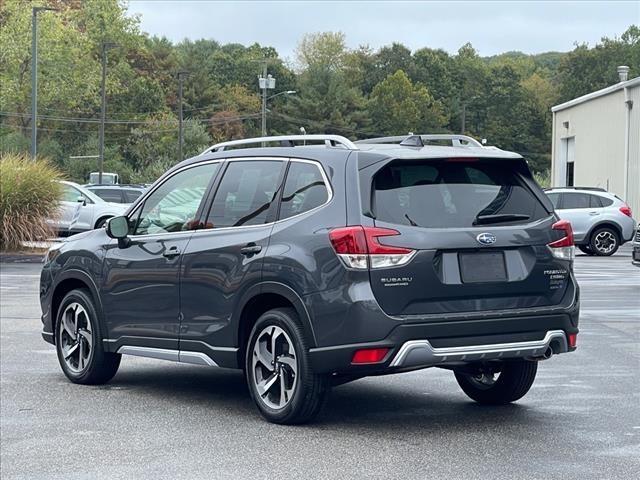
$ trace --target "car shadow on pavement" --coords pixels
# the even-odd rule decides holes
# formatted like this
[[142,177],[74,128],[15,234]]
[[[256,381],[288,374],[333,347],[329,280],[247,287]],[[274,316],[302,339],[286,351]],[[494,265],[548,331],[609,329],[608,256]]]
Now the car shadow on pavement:
[[[334,388],[323,411],[316,421],[305,428],[383,428],[387,426],[406,431],[437,432],[445,429],[465,431],[476,429],[492,429],[507,426],[518,428],[534,423],[538,426],[551,425],[558,422],[554,415],[539,411],[518,403],[502,406],[481,406],[466,398],[462,392],[458,394],[444,393],[435,390],[440,384],[436,382],[417,387],[415,382],[389,384],[383,377],[375,380],[358,381]],[[109,384],[95,388],[127,390],[140,396],[151,396],[155,401],[175,403],[185,402],[192,409],[197,408],[207,411],[224,411],[226,417],[236,416],[237,421],[256,419],[257,410],[250,397],[242,371],[213,369],[184,366],[169,368],[154,367],[120,372]]]

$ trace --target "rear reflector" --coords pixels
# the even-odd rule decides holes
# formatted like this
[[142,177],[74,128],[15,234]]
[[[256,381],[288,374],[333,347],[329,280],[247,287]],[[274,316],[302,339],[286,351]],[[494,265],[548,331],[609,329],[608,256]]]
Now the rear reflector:
[[376,348],[372,349],[365,349],[357,350],[354,354],[351,363],[360,365],[365,364],[375,364],[380,363],[383,361],[390,349],[388,348]]
[[567,335],[568,339],[568,343],[570,348],[575,348],[577,344],[577,333],[571,333]]
[[380,268],[391,267],[406,264],[413,256],[415,251],[407,248],[384,245],[379,242],[378,237],[394,236],[399,235],[398,231],[392,229],[357,226],[350,226],[330,230],[329,237],[333,248],[347,267],[355,269]]
[[626,204],[622,206],[619,209],[620,212],[629,217],[632,217],[632,212],[631,208],[627,205]]
[[548,246],[552,254],[556,258],[566,260],[573,260],[575,254],[575,250],[572,227],[570,222],[566,220],[560,220],[552,225],[552,229],[555,230],[562,231],[565,235],[560,239],[548,244]]

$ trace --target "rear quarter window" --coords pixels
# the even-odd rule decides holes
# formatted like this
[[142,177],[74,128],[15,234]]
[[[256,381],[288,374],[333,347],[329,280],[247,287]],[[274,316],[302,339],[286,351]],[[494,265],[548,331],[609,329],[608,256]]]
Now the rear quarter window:
[[456,160],[396,161],[384,166],[373,178],[374,215],[381,221],[397,224],[434,228],[472,227],[481,224],[509,224],[535,221],[548,215],[540,201],[524,183],[517,172],[506,161],[460,161]]

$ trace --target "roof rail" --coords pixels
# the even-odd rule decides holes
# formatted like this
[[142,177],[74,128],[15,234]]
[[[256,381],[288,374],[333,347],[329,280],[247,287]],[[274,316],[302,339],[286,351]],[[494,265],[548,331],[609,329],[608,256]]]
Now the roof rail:
[[202,154],[213,152],[219,152],[223,151],[228,147],[256,144],[261,144],[275,142],[279,142],[281,147],[291,147],[295,146],[294,142],[323,141],[327,147],[336,147],[340,146],[350,150],[358,150],[358,146],[348,139],[342,136],[338,135],[308,134],[310,135],[289,135],[261,137],[236,140],[219,143],[207,148]]
[[[446,140],[451,142],[451,146],[458,147],[470,146],[475,147],[483,147],[483,145],[475,139],[466,135],[454,134],[426,134],[418,135],[408,134],[410,135],[383,137],[373,138],[356,141],[355,144],[378,144],[401,143],[408,139],[412,139],[415,137],[419,137],[425,145],[430,141]],[[418,145],[410,145],[413,146],[420,146]]]
[[544,191],[548,191],[558,189],[582,190],[589,191],[593,191],[608,192],[605,188],[597,187],[589,187],[571,186],[559,187],[561,186],[557,187],[551,187],[543,189]]

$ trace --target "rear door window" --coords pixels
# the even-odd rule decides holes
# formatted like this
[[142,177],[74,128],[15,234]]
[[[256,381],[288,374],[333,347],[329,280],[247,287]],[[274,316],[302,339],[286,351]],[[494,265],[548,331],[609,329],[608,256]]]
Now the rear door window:
[[311,163],[297,161],[293,161],[290,166],[284,188],[280,209],[280,219],[285,219],[308,211],[322,205],[327,202],[329,195],[325,182],[318,165]]
[[123,191],[125,198],[125,203],[132,203],[138,198],[141,196],[142,192],[137,190],[125,190]]
[[562,206],[563,209],[583,209],[590,208],[591,198],[590,200],[591,195],[580,193],[563,193]]
[[214,228],[233,227],[264,224],[269,221],[270,215],[281,180],[282,170],[286,162],[263,160],[249,161],[234,161],[230,162],[217,190],[206,222],[207,228]]
[[122,203],[122,195],[120,189],[96,189],[92,191],[97,195],[104,200],[108,202],[118,203]]
[[395,161],[385,166],[376,174],[373,181],[374,209],[376,219],[390,223],[422,227],[443,228],[468,227],[489,224],[508,224],[534,221],[548,215],[541,203],[522,181],[517,173],[505,161],[470,161],[454,159],[455,160]]
[[560,208],[560,194],[558,193],[548,193],[547,196],[550,200],[554,208],[556,209]]

